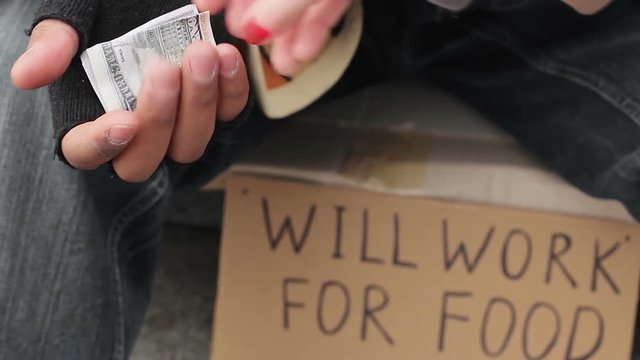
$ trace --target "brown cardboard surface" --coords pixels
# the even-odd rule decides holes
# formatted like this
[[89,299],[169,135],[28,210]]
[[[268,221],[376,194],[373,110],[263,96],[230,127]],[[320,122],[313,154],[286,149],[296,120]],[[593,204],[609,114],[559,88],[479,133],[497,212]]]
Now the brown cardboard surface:
[[627,360],[630,356],[640,272],[640,228],[634,224],[523,210],[391,195],[235,175],[228,180],[227,196],[213,347],[214,360],[361,359],[574,359],[595,349],[590,359]]
[[618,201],[598,199],[588,196],[542,166],[519,146],[514,139],[458,99],[429,84],[399,81],[376,85],[317,107],[309,108],[283,124],[257,148],[253,150],[207,188],[220,188],[229,173],[238,172],[283,177],[331,186],[343,186],[405,196],[426,197],[554,212],[564,214],[633,221],[627,210]]
[[[591,198],[537,163],[515,143],[481,136],[478,126],[475,132],[479,137],[473,138],[463,133],[464,127],[458,133],[438,131],[443,136],[421,131],[404,132],[385,129],[337,126],[313,122],[301,123],[292,121],[284,125],[249,156],[234,165],[231,171],[257,175],[276,176],[332,186],[340,186],[405,196],[426,197],[547,211],[551,212],[611,219],[633,221],[627,211],[618,201]],[[331,112],[323,116],[327,121],[336,119]]]

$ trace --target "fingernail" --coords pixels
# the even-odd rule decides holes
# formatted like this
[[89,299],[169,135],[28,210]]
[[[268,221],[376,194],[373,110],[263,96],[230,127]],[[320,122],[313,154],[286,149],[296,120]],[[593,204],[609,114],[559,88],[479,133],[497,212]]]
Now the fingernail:
[[128,144],[132,139],[134,135],[135,129],[128,125],[113,125],[109,130],[107,136],[108,140],[110,144],[118,146],[122,146]]
[[215,58],[210,51],[199,51],[192,54],[190,61],[190,68],[193,75],[196,80],[203,83],[207,83],[211,82],[214,78],[215,74],[217,70],[217,62]]
[[245,30],[245,40],[255,45],[259,45],[271,36],[270,32],[268,30],[257,24],[256,20],[251,20],[248,24]]
[[220,74],[226,78],[230,78],[234,77],[237,73],[239,68],[239,57],[235,54],[226,54],[220,57]]

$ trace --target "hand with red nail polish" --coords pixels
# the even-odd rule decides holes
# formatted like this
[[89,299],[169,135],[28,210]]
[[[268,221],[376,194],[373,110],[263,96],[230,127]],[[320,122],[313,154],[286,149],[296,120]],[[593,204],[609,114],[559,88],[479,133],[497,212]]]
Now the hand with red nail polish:
[[303,64],[312,60],[319,55],[330,35],[331,30],[335,26],[350,7],[353,0],[200,0],[193,0],[200,10],[219,11],[224,8],[226,15],[227,27],[232,34],[253,44],[261,45],[270,44],[271,48],[270,52],[272,64],[276,70],[285,75],[293,75],[300,69]]
[[247,25],[244,30],[244,36],[246,41],[252,44],[257,45],[261,44],[267,40],[271,37],[271,32],[258,24],[256,20],[251,20]]

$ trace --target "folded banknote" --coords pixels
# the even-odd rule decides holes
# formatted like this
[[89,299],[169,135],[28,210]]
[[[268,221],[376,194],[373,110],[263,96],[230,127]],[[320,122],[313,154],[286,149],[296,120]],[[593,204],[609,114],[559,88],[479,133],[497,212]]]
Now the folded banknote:
[[154,19],[116,39],[95,45],[85,51],[81,56],[82,63],[92,86],[106,112],[120,109],[125,110],[135,110],[137,99],[146,69],[152,64],[160,59],[167,59],[181,65],[182,58],[187,47],[191,44],[198,41],[207,41],[215,45],[215,41],[211,25],[209,12],[200,13],[195,5],[188,5]]

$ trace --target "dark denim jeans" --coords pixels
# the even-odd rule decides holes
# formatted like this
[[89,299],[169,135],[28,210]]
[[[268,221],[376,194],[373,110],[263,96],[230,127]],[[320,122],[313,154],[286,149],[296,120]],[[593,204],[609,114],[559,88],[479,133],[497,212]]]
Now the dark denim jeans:
[[582,16],[557,0],[488,0],[481,2],[487,6],[456,13],[440,9],[422,0],[365,2],[365,35],[358,55],[346,78],[330,97],[352,89],[354,85],[401,77],[424,80],[436,84],[461,98],[513,135],[537,158],[579,188],[593,196],[621,200],[636,219],[640,218],[640,2],[632,0],[617,0],[608,8],[595,16]]
[[[203,161],[189,167],[165,163],[150,180],[142,184],[125,184],[113,178],[106,168],[91,172],[73,171],[52,158],[53,142],[46,91],[22,92],[12,88],[7,74],[13,62],[27,43],[23,31],[30,23],[37,1],[0,0],[0,139],[0,360],[122,360],[128,357],[146,310],[161,236],[161,224],[169,195],[181,187],[198,184],[217,173],[269,129],[256,115],[220,131]],[[423,0],[366,0],[366,32],[357,57],[345,77],[326,98],[337,96],[374,82],[401,76],[433,82],[457,94],[517,137],[533,154],[581,189],[595,196],[616,198],[625,203],[636,218],[640,217],[639,169],[640,105],[640,4],[630,0],[618,0],[604,13],[588,18],[571,12],[557,0],[510,1],[488,1],[492,7],[455,14],[437,9]]]

